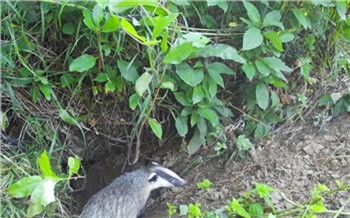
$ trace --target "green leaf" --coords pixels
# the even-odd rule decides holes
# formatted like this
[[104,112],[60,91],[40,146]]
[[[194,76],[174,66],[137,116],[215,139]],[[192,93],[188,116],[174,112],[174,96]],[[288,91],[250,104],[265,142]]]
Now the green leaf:
[[146,40],[146,38],[142,36],[139,35],[134,28],[131,23],[124,18],[122,18],[120,24],[126,32],[143,42],[147,41]]
[[254,23],[256,27],[259,27],[260,25],[261,20],[259,11],[257,9],[254,5],[249,2],[243,1],[243,4],[247,11],[247,14],[250,20]]
[[273,108],[278,105],[279,105],[280,101],[280,99],[276,93],[275,91],[271,91],[271,102],[272,100],[271,108]]
[[310,209],[314,212],[318,213],[322,213],[327,211],[326,207],[322,204],[323,205],[317,204],[312,204],[311,206],[310,204]]
[[204,118],[208,120],[212,125],[213,127],[217,127],[215,126],[217,125],[219,120],[216,112],[208,108],[199,108],[198,111],[199,115]]
[[222,78],[219,72],[214,68],[208,68],[208,72],[211,78],[219,85],[223,88],[224,88],[224,83]]
[[242,50],[250,50],[255,48],[259,46],[263,43],[263,36],[260,31],[260,30],[254,27],[252,27],[244,33],[243,40],[243,45]]
[[256,73],[256,69],[255,68],[251,62],[247,63],[245,63],[242,67],[242,68],[246,75],[249,80],[252,81],[252,80]]
[[176,90],[175,89],[174,83],[170,81],[162,81],[161,86],[159,87],[166,89],[170,89],[172,91]]
[[52,171],[51,166],[50,160],[47,154],[46,150],[44,150],[41,155],[39,159],[39,165],[40,169],[42,172],[43,176],[48,177],[58,178],[56,174]]
[[283,31],[279,33],[281,42],[284,43],[292,41],[295,37],[294,36],[290,31],[286,30],[287,31]]
[[214,63],[209,64],[208,69],[208,71],[215,71],[219,73],[222,73],[230,75],[234,75],[235,73],[235,72],[225,65],[225,64],[217,62],[212,62]]
[[37,185],[31,195],[29,208],[28,209],[27,213],[27,217],[32,217],[42,212],[42,206],[46,207],[49,204],[55,201],[54,190],[55,184],[56,186],[57,181],[50,178],[45,178]]
[[264,213],[263,208],[260,203],[254,203],[249,206],[249,210],[250,214],[254,215],[258,217],[262,217]]
[[194,153],[198,151],[202,144],[200,138],[200,133],[198,129],[199,128],[195,128],[195,130],[194,134],[189,143],[187,147],[187,151],[189,155],[193,155]]
[[157,22],[154,27],[152,37],[152,39],[156,39],[161,33],[170,23],[174,22],[174,21],[178,15],[179,14],[171,14],[168,16],[160,18],[162,19],[157,20]]
[[190,123],[191,127],[192,127],[197,124],[199,120],[199,116],[197,112],[198,111],[193,111],[191,115]]
[[208,99],[210,100],[214,97],[216,96],[217,92],[217,84],[214,80],[210,79],[208,79],[208,95],[209,93]]
[[186,42],[184,43],[179,45],[175,47],[172,47],[168,53],[164,58],[164,63],[169,64],[179,64],[183,62],[192,52],[193,51],[193,47],[192,42]]
[[247,150],[251,149],[252,145],[249,139],[245,137],[247,136],[244,135],[239,135],[237,139],[237,146],[240,152],[241,151],[249,151]]
[[258,123],[256,126],[255,130],[254,131],[254,136],[255,138],[259,138],[263,136],[265,133],[265,128],[262,124]]
[[39,97],[39,93],[36,87],[34,86],[33,85],[30,89],[30,94],[32,98],[33,102],[34,103],[36,104],[38,100]]
[[42,178],[39,176],[28,176],[30,177],[25,177],[13,184],[7,189],[11,196],[15,198],[21,198],[29,196],[33,191],[38,184],[42,181]]
[[161,41],[161,49],[163,53],[166,53],[168,50],[168,32],[166,29],[165,31]]
[[97,28],[99,28],[100,23],[103,19],[104,13],[103,14],[103,9],[99,4],[95,4],[95,5],[92,12],[92,16],[94,23]]
[[270,40],[270,41],[277,50],[282,51],[283,51],[283,48],[281,40],[278,34],[274,31],[268,31],[264,33],[264,36]]
[[259,81],[256,87],[256,99],[258,104],[261,109],[265,110],[267,108],[269,100],[269,96],[267,88],[265,84],[261,81]]
[[100,82],[104,82],[108,81],[108,77],[107,73],[99,73],[95,79],[93,80],[96,81]]
[[119,70],[120,71],[123,78],[130,82],[135,83],[136,80],[139,76],[138,72],[132,64],[121,59],[118,59],[117,62]]
[[287,66],[286,66],[284,62],[278,58],[274,57],[265,57],[264,59],[263,57],[263,62],[264,62],[271,68],[277,72],[281,70],[281,71],[290,72],[293,70],[294,69],[292,69]]
[[75,29],[75,25],[73,23],[69,22],[68,22],[64,24],[62,28],[62,32],[65,34],[72,35],[74,33]]
[[136,93],[134,93],[134,94],[130,96],[129,101],[129,107],[133,110],[135,110],[136,106],[137,106],[140,99],[141,99],[139,95]]
[[174,95],[177,101],[184,106],[192,106],[192,105],[186,98],[185,94],[182,92],[175,92]]
[[292,9],[292,11],[294,15],[301,24],[303,25],[304,29],[310,28],[312,27],[309,27],[307,20],[305,16],[301,10],[295,7],[295,8]]
[[68,73],[63,73],[63,74],[60,79],[61,84],[62,88],[68,87],[70,84],[76,81],[72,75]]
[[263,25],[264,27],[275,26],[280,27],[283,31],[284,27],[283,24],[284,23],[280,22],[281,18],[281,15],[279,11],[275,10],[274,10],[265,15],[264,19],[263,20]]
[[175,121],[175,125],[178,133],[180,136],[185,137],[186,133],[187,135],[188,129],[188,117],[186,116],[178,116]]
[[92,15],[90,11],[87,9],[86,8],[83,12],[84,19],[83,20],[83,21],[88,28],[94,31],[97,31],[98,29],[98,27],[96,27],[93,21]]
[[195,104],[199,102],[203,99],[204,95],[204,91],[203,90],[202,85],[198,85],[194,87],[193,92],[192,100],[193,104]]
[[75,174],[79,175],[78,174],[80,167],[80,161],[78,157],[69,157],[68,160],[69,173],[68,174],[69,178],[74,174]]
[[69,69],[71,71],[83,72],[88,70],[92,68],[95,64],[96,60],[96,58],[90,55],[84,54],[78,57],[79,58],[74,59],[72,63],[70,64]]
[[201,68],[195,69],[194,70],[186,63],[182,63],[176,66],[176,72],[177,74],[184,82],[192,87],[193,87],[199,84],[203,81],[204,77],[204,74],[202,69]]
[[183,35],[182,37],[186,39],[187,42],[192,42],[192,45],[197,48],[204,48],[209,41],[210,43],[210,39],[207,37],[206,37],[199,33],[195,32],[190,32],[188,33]]
[[149,88],[149,84],[151,81],[153,77],[150,73],[146,72],[145,72],[136,80],[135,87],[136,92],[139,96],[143,96],[143,93]]
[[162,139],[162,128],[158,121],[153,118],[148,118],[148,123],[150,126],[152,130],[156,135],[159,139]]
[[255,60],[255,65],[257,68],[260,74],[262,74],[264,76],[269,76],[271,72],[271,68],[264,62],[260,59],[256,59],[258,60]]
[[78,124],[76,120],[67,112],[68,111],[62,108],[59,108],[59,112],[60,116],[62,119],[64,121],[72,125],[76,125]]
[[103,24],[101,32],[105,32],[106,33],[115,31],[119,28],[120,24],[120,18],[114,15],[111,15],[106,21],[104,25]]
[[346,17],[347,9],[347,1],[343,0],[344,1],[335,1],[335,6],[336,4],[337,11],[339,15],[341,20],[345,21],[347,16]]
[[225,60],[232,60],[242,64],[246,63],[246,60],[238,54],[237,50],[234,48],[228,45],[224,44],[213,44],[207,46],[200,52],[199,56],[204,57],[219,57]]
[[52,88],[48,85],[40,83],[38,85],[40,90],[43,94],[46,99],[46,100],[50,101],[51,99],[51,93],[53,92]]

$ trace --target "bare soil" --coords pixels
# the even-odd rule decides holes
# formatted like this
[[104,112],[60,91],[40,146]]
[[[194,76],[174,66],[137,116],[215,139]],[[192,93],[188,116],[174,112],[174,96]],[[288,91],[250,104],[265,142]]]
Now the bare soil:
[[[322,129],[313,125],[313,120],[292,124],[274,136],[254,142],[254,148],[250,153],[250,157],[237,159],[225,166],[227,157],[221,156],[213,159],[192,170],[185,173],[182,177],[188,181],[185,187],[174,190],[163,190],[155,191],[152,195],[144,217],[148,218],[167,217],[166,201],[176,205],[194,203],[201,203],[202,210],[213,210],[223,207],[229,199],[240,197],[244,191],[253,189],[256,182],[266,184],[278,190],[271,197],[278,210],[292,206],[278,193],[282,193],[286,198],[295,203],[300,203],[309,199],[311,190],[319,183],[326,185],[331,189],[336,188],[335,180],[339,180],[346,184],[350,181],[350,117],[349,113],[333,119],[325,124]],[[105,159],[86,169],[87,178],[84,190],[77,193],[76,197],[80,202],[81,208],[89,197],[108,184],[119,175],[123,160],[113,155],[108,155]],[[181,172],[192,163],[183,149],[168,143],[167,147],[163,145],[162,149],[157,148],[158,153],[153,151],[144,156],[144,159],[154,159],[177,172]],[[331,196],[326,202],[325,206],[330,210],[339,209],[350,196],[349,191],[343,191]],[[204,179],[208,179],[213,183],[210,194],[196,188],[198,183]],[[350,208],[348,204],[344,211],[350,212]]]

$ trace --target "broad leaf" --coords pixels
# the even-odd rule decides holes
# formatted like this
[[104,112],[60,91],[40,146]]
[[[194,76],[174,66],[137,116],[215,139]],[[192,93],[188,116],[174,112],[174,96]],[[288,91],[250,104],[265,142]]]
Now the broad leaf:
[[40,90],[43,94],[46,100],[50,101],[51,99],[51,94],[53,91],[50,85],[39,83],[38,85]]
[[267,88],[265,84],[261,81],[259,81],[256,87],[256,99],[258,104],[261,109],[265,110],[267,108],[269,100],[269,96]]
[[150,126],[152,130],[156,135],[159,139],[162,139],[162,128],[159,122],[153,118],[148,118],[148,123]]
[[25,177],[15,183],[10,186],[7,190],[11,195],[12,197],[17,198],[21,198],[29,196],[40,182],[42,181],[42,178],[39,176],[28,176],[30,177]]
[[119,28],[120,24],[120,18],[114,15],[111,15],[106,21],[104,25],[103,24],[101,32],[105,32],[106,33],[115,31]]
[[269,76],[271,72],[271,68],[264,62],[260,59],[256,59],[258,60],[255,60],[255,65],[257,68],[260,74],[262,74],[264,76]]
[[304,29],[311,28],[309,25],[307,20],[303,12],[299,9],[295,7],[295,8],[292,9],[292,11],[294,15],[301,24],[303,25]]
[[217,69],[214,68],[209,68],[208,71],[209,74],[212,79],[219,85],[223,88],[224,88],[224,83],[222,78],[219,72],[215,70]]
[[239,55],[236,49],[228,45],[222,44],[213,44],[205,47],[199,55],[199,56],[204,57],[219,57],[225,60],[232,60],[242,64],[246,62],[244,58]]
[[124,18],[122,18],[120,24],[127,33],[128,33],[134,37],[138,39],[142,42],[145,42],[146,40],[146,38],[142,36],[139,35],[136,31],[132,24]]
[[252,81],[253,77],[255,76],[256,72],[255,68],[252,63],[249,62],[249,63],[244,64],[242,67],[242,68],[246,75],[249,80]]
[[156,39],[166,27],[168,27],[170,23],[174,22],[174,21],[178,15],[179,14],[170,14],[169,16],[163,17],[157,21],[157,23],[155,25],[153,30],[152,39]]
[[67,112],[68,111],[62,108],[59,108],[59,114],[62,120],[72,125],[76,125],[78,124],[76,120]]
[[74,174],[75,174],[79,175],[78,174],[80,167],[80,161],[78,157],[69,157],[68,160],[68,165],[69,169],[68,176],[70,177]]
[[172,47],[168,53],[164,58],[164,63],[169,64],[179,64],[185,60],[191,54],[193,50],[193,47],[192,42],[186,42],[184,43],[179,45],[175,47]]
[[204,118],[208,120],[212,125],[214,128],[218,123],[219,119],[215,111],[212,110],[208,108],[199,108],[198,111],[199,115]]
[[94,66],[96,62],[96,58],[90,55],[84,54],[75,59],[74,60],[70,65],[69,68],[69,70],[73,72],[73,71],[82,72],[86,71],[90,69]]
[[192,42],[192,45],[195,47],[200,48],[204,48],[209,41],[210,43],[210,39],[207,37],[206,37],[199,33],[194,32],[191,32],[184,34],[182,37],[186,39],[188,41]]
[[208,71],[215,71],[221,74],[222,73],[230,75],[234,75],[236,73],[226,65],[222,63],[216,62],[212,62],[214,63],[209,64],[208,69]]
[[254,27],[252,27],[244,33],[243,40],[243,45],[242,50],[250,50],[255,48],[259,46],[263,43],[263,36],[260,31],[260,30]]
[[260,14],[256,7],[254,5],[249,2],[243,1],[243,4],[247,11],[248,16],[250,20],[254,23],[256,27],[259,27],[261,21]]
[[192,106],[192,105],[186,98],[185,94],[182,92],[175,92],[174,95],[177,101],[184,106]]
[[263,57],[263,62],[265,62],[268,66],[276,71],[281,71],[290,72],[294,69],[288,68],[290,67],[286,66],[284,62],[278,58],[274,57],[265,57],[264,59]]
[[94,31],[97,31],[98,29],[98,27],[96,27],[93,21],[92,15],[90,11],[87,9],[86,8],[83,12],[84,19],[83,20],[83,21],[88,28]]
[[57,181],[50,178],[46,178],[41,181],[35,188],[31,195],[29,208],[28,209],[27,213],[27,217],[32,217],[42,212],[42,206],[46,207],[49,204],[55,201],[54,190],[55,185]]
[[202,100],[204,96],[204,92],[202,86],[203,85],[198,85],[194,87],[193,92],[192,100],[193,104],[196,104]]
[[187,135],[188,129],[188,117],[186,116],[178,116],[175,121],[175,125],[178,133],[180,136],[185,137],[186,133]]
[[135,83],[136,79],[140,76],[139,75],[136,69],[132,64],[121,59],[118,59],[117,62],[119,70],[120,71],[123,78],[130,82]]
[[129,101],[129,106],[132,110],[136,110],[135,109],[138,104],[140,99],[141,99],[139,95],[136,93],[134,93],[134,94],[130,96]]
[[145,91],[149,88],[149,84],[151,81],[153,76],[150,73],[146,72],[145,72],[136,80],[135,87],[136,93],[140,96],[142,96]]
[[38,162],[39,162],[39,164],[40,170],[41,170],[44,177],[49,177],[58,178],[56,174],[52,171],[51,166],[50,160],[47,154],[46,150],[44,150],[41,155]]
[[95,4],[95,5],[92,12],[92,16],[95,26],[99,28],[99,26],[100,22],[103,20],[104,12],[103,14],[103,9],[99,4]]
[[278,34],[274,31],[268,31],[264,33],[264,36],[270,40],[270,41],[277,50],[282,51],[283,51],[283,48],[281,40]]
[[202,144],[200,138],[200,133],[198,129],[199,128],[195,128],[195,130],[194,134],[189,143],[187,149],[187,151],[189,155],[193,155],[194,153],[198,151]]
[[176,72],[179,77],[187,84],[193,87],[199,84],[203,81],[204,75],[203,70],[200,68],[196,69],[192,69],[187,63],[181,63],[181,64],[176,66]]

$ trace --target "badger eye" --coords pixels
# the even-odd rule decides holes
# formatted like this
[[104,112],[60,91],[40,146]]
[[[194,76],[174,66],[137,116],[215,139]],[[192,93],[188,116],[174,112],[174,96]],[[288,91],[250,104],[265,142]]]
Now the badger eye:
[[175,179],[174,178],[170,178],[169,181],[169,182],[173,184],[174,182],[175,184]]

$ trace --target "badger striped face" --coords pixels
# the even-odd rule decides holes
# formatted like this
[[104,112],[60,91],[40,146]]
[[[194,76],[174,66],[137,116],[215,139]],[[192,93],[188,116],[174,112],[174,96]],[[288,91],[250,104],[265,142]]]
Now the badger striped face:
[[177,174],[170,170],[166,168],[159,165],[152,164],[155,165],[151,168],[149,177],[148,178],[149,183],[151,184],[151,188],[152,190],[163,187],[165,188],[178,187],[183,186],[186,182],[186,181],[179,177]]

